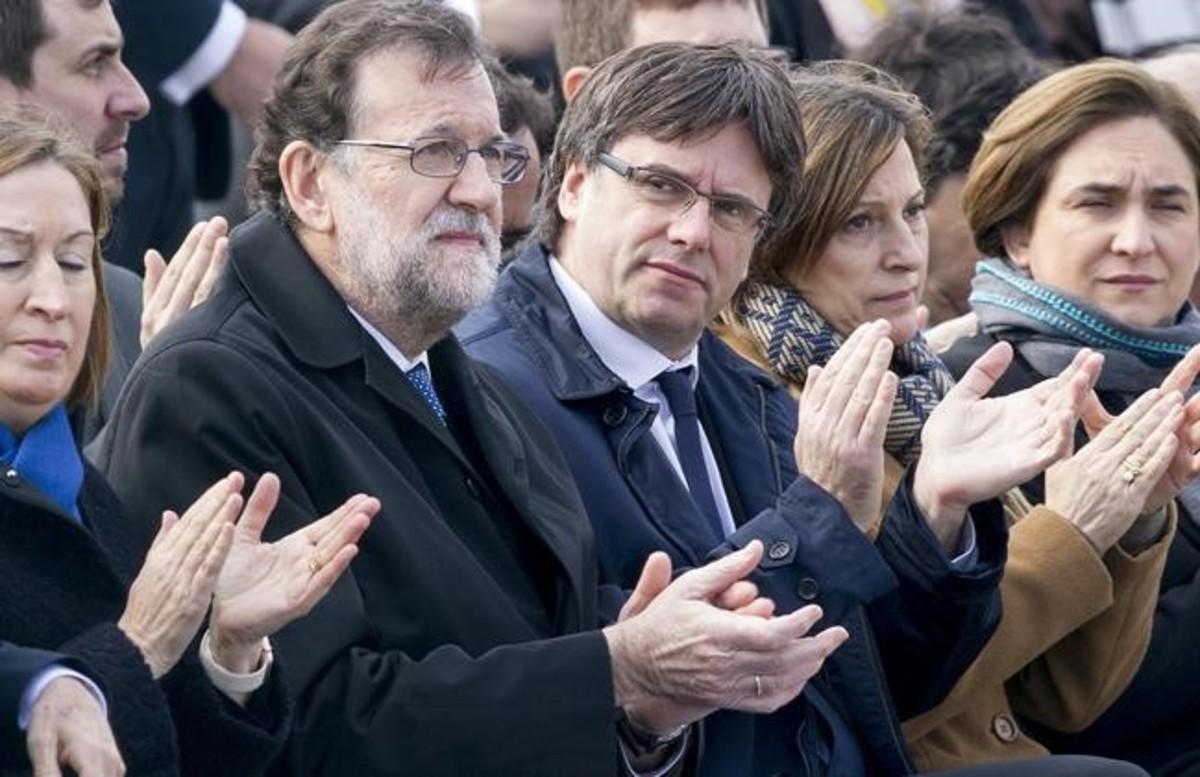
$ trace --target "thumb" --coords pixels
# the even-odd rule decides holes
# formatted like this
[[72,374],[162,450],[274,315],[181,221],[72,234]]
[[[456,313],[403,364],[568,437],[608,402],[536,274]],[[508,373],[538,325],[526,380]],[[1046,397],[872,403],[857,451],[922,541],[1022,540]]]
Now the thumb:
[[753,540],[743,548],[727,555],[702,567],[689,571],[677,579],[669,588],[667,593],[682,599],[711,600],[719,595],[732,585],[750,574],[757,566],[763,555],[763,546],[760,540]]
[[142,287],[143,307],[145,308],[153,297],[166,268],[166,262],[160,253],[154,249],[148,249],[144,255],[144,274]]
[[1200,372],[1200,344],[1191,348],[1183,358],[1171,371],[1161,385],[1161,389],[1165,392],[1172,391],[1178,391],[1186,394],[1188,390],[1196,380],[1198,372]]
[[917,328],[922,331],[926,330],[928,328],[930,319],[930,312],[928,306],[921,304],[916,307],[915,316]]
[[618,618],[618,623],[642,613],[650,603],[670,585],[672,569],[670,557],[664,552],[658,551],[651,554],[647,559],[637,583],[632,593],[621,609]]
[[1089,391],[1085,398],[1081,409],[1080,418],[1084,426],[1089,438],[1093,438],[1103,431],[1113,419],[1113,416],[1106,411],[1094,391]]
[[986,396],[1007,369],[1013,358],[1012,346],[1002,340],[994,345],[975,361],[957,384],[952,388],[947,397],[962,400],[980,399]]

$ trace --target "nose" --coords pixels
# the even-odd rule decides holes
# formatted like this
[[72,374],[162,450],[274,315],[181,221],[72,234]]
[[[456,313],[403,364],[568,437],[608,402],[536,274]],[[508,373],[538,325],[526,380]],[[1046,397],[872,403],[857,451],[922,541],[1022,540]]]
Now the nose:
[[1111,244],[1112,251],[1116,254],[1135,258],[1145,256],[1153,252],[1154,248],[1154,243],[1148,216],[1140,207],[1129,207],[1118,225]]
[[128,122],[135,122],[145,117],[150,109],[149,99],[137,80],[123,63],[118,63],[115,74],[116,82],[108,100],[107,110],[111,118]]
[[917,272],[923,269],[928,259],[928,234],[924,227],[911,225],[902,221],[891,230],[892,236],[884,252],[884,263],[886,268],[907,272]]
[[485,163],[478,154],[468,154],[463,168],[453,181],[447,194],[447,199],[451,204],[489,215],[495,221],[501,197],[500,186],[489,178]]
[[34,266],[31,276],[31,286],[26,301],[28,311],[52,321],[60,320],[66,316],[68,309],[68,296],[63,272],[53,256],[34,259]]
[[710,203],[704,197],[697,197],[696,201],[683,211],[672,215],[667,234],[669,240],[690,250],[707,250],[711,242],[712,226],[710,216]]

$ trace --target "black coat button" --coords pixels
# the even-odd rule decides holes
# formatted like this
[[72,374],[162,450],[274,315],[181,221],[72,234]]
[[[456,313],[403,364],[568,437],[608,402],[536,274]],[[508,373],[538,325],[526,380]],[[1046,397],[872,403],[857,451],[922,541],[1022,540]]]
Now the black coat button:
[[1006,713],[1000,713],[993,718],[992,725],[993,734],[1004,743],[1011,743],[1016,741],[1021,733],[1014,719]]
[[14,487],[19,485],[21,481],[20,476],[16,469],[8,468],[4,474],[4,480],[5,484]]
[[782,541],[776,541],[771,544],[767,552],[769,558],[776,561],[784,559],[790,554],[791,550],[790,542]]
[[606,426],[615,427],[623,423],[627,417],[628,413],[628,409],[623,402],[617,401],[609,404],[605,407],[602,416],[602,421]]
[[820,590],[819,586],[816,580],[810,577],[803,577],[798,581],[797,588],[797,594],[799,598],[805,601],[811,601],[816,599],[819,594]]

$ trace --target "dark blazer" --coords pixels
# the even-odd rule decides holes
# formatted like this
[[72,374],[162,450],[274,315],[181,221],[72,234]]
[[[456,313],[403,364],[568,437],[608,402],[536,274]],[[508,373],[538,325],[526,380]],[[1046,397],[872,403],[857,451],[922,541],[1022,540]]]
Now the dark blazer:
[[[980,564],[957,574],[902,487],[874,546],[827,493],[796,472],[792,451],[797,407],[784,388],[708,334],[700,341],[698,400],[703,424],[718,459],[738,530],[729,543],[738,547],[758,537],[768,550],[755,582],[785,613],[813,600],[822,605],[826,622],[846,625],[853,637],[832,656],[820,682],[854,732],[869,767],[879,773],[896,774],[910,769],[894,707],[906,718],[938,702],[989,637],[999,617],[998,583],[1005,553],[1006,529],[995,504],[976,510]],[[457,329],[469,353],[502,371],[555,434],[568,457],[597,535],[602,581],[632,587],[645,557],[655,549],[668,552],[676,566],[693,566],[726,549],[699,514],[649,432],[655,409],[637,398],[606,368],[584,338],[552,278],[544,248],[534,245],[505,269],[492,300]],[[796,748],[795,711],[759,720],[757,733],[726,717],[706,726],[706,759],[713,774],[806,773],[804,747]]]
[[[1131,761],[1158,775],[1200,775],[1200,676],[1200,650],[1195,649],[1200,633],[1200,517],[1181,500],[1178,528],[1168,552],[1148,650],[1129,687],[1095,723],[1076,735],[1038,729],[1037,738],[1055,752],[1090,753]],[[961,340],[942,357],[957,378],[997,340],[987,333]],[[993,391],[997,396],[1019,391],[1045,379],[1017,352],[1014,362]],[[1045,490],[1041,477],[1024,486],[1032,501],[1041,501]],[[1112,412],[1121,412],[1125,403],[1117,397],[1100,393],[1101,402]],[[1081,436],[1075,443],[1081,446],[1087,439]]]
[[193,646],[175,668],[156,683],[140,653],[115,624],[125,607],[127,586],[140,566],[144,545],[134,539],[116,499],[100,475],[88,465],[79,504],[87,529],[62,514],[59,508],[10,469],[0,477],[0,573],[6,590],[0,600],[0,638],[19,644],[69,654],[84,661],[108,690],[109,720],[130,775],[252,775],[264,773],[283,740],[288,714],[282,683],[274,676],[244,711],[222,696],[206,677]]
[[276,635],[288,684],[299,692],[298,716],[279,775],[485,774],[597,775],[614,773],[618,756],[609,656],[597,623],[597,593],[593,538],[568,469],[549,433],[491,370],[470,363],[451,336],[429,350],[433,380],[452,421],[441,427],[419,394],[361,326],[285,225],[262,213],[238,229],[232,240],[230,266],[211,297],[152,344],[135,367],[111,424],[103,464],[144,531],[166,505],[186,503],[215,477],[237,467],[252,480],[268,469],[282,478],[282,500],[266,530],[273,538],[303,526],[359,491],[376,495],[384,504],[349,571],[310,615]]

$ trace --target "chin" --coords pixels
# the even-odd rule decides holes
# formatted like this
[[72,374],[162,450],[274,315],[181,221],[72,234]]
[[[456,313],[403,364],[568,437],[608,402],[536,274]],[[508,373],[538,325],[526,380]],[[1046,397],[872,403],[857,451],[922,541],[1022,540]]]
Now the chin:
[[919,333],[915,312],[902,317],[889,319],[891,330],[890,338],[895,346],[901,346],[909,342]]

